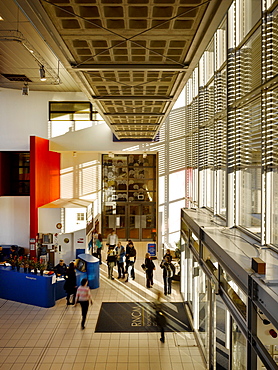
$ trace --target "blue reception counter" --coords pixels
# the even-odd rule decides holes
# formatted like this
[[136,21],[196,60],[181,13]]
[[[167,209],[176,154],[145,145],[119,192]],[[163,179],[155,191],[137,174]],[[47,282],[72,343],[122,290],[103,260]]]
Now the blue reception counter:
[[12,270],[11,267],[4,267],[0,266],[0,298],[6,299],[19,302],[33,305],[43,307],[51,307],[55,305],[55,282],[56,278],[52,276],[42,276],[29,273],[17,272],[16,270]]
[[[60,279],[56,281],[56,275],[36,275],[32,273],[24,273],[22,269],[18,272],[10,267],[0,266],[0,298],[47,308],[54,306],[56,300],[60,299],[66,296],[66,293],[64,289],[64,279]],[[94,289],[99,287],[99,260],[91,255],[82,254],[77,257],[85,262],[83,263],[86,267],[86,271],[82,272],[77,270],[76,273],[78,287],[83,278],[88,278],[90,288]]]

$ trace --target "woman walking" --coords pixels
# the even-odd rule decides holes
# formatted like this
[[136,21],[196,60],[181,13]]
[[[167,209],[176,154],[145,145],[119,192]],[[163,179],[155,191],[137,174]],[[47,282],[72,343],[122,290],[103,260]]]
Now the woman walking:
[[148,253],[146,253],[145,258],[146,277],[146,284],[147,288],[151,288],[153,285],[153,270],[155,270],[155,266],[153,262],[150,257],[150,254]]
[[85,329],[85,323],[88,310],[90,301],[93,304],[90,292],[90,288],[88,286],[88,280],[87,278],[83,278],[81,282],[81,285],[78,287],[76,296],[75,305],[76,307],[77,302],[81,304],[82,314],[82,319],[81,326],[82,330]]
[[[76,283],[76,277],[75,266],[74,262],[70,262],[69,266],[66,271],[65,274],[65,281],[64,288],[67,294],[66,301],[67,299],[67,305],[74,305],[76,293],[77,286]],[[72,302],[70,302],[70,296],[73,295]]]

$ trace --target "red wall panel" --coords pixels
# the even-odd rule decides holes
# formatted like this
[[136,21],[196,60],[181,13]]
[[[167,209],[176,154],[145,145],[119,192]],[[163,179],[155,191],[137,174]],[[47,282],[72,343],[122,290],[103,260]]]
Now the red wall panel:
[[[60,198],[60,154],[58,153],[49,151],[49,140],[33,136],[31,136],[30,141],[30,238],[35,239],[38,232],[38,208],[48,203]],[[31,256],[35,252],[31,251]]]

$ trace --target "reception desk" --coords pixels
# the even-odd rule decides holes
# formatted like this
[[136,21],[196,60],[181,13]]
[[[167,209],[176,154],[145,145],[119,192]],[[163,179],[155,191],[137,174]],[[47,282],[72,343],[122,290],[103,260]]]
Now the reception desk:
[[[64,288],[65,279],[56,279],[55,274],[51,275],[36,275],[32,273],[24,273],[22,268],[19,273],[18,271],[10,267],[0,266],[0,298],[47,308],[54,306],[56,301],[66,296]],[[79,286],[82,279],[88,277],[90,289],[94,289],[99,287],[99,263],[98,259],[90,255],[82,254],[77,257],[84,262],[84,271],[80,271],[76,270],[77,284]]]
[[55,305],[55,299],[56,301],[55,292],[56,279],[55,275],[49,276],[44,276],[36,275],[32,273],[28,273],[18,272],[10,267],[6,267],[0,266],[0,298],[19,302],[47,308]]

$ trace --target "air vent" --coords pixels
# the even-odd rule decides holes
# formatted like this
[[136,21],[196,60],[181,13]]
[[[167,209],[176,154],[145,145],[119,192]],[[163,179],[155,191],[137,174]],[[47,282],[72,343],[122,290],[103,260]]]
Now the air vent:
[[32,82],[29,78],[24,75],[14,74],[2,74],[2,76],[3,76],[10,81],[19,81],[28,82]]

